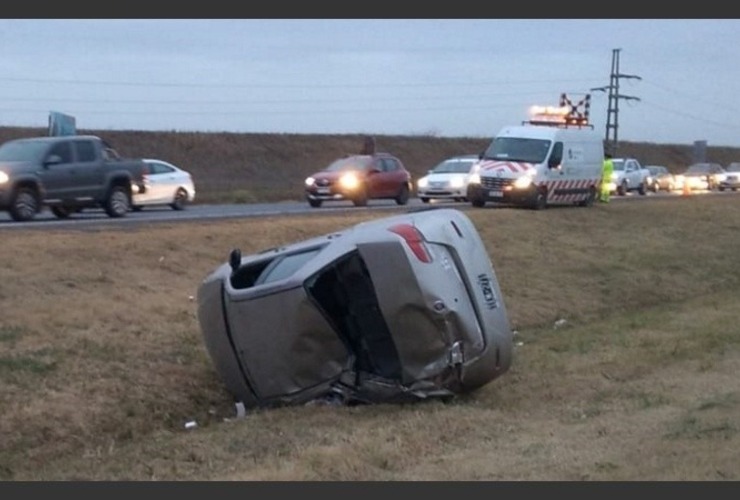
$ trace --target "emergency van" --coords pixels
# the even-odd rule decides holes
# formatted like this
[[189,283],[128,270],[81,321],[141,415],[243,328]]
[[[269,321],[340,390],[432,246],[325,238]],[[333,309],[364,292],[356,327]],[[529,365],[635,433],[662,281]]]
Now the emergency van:
[[534,118],[517,126],[506,126],[498,133],[473,167],[468,182],[467,197],[473,207],[483,207],[487,201],[526,206],[536,209],[542,209],[552,204],[591,206],[599,193],[604,157],[603,139],[583,119],[571,120],[566,108],[547,108],[534,110]]

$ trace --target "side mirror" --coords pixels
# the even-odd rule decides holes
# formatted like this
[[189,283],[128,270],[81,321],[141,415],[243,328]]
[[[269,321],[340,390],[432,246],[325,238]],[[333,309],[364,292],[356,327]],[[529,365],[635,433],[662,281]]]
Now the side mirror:
[[57,155],[50,155],[44,162],[44,166],[46,166],[58,164],[62,163],[62,159],[61,156]]
[[232,272],[236,272],[239,268],[241,264],[241,259],[242,257],[240,249],[236,248],[231,251],[229,258],[229,262]]

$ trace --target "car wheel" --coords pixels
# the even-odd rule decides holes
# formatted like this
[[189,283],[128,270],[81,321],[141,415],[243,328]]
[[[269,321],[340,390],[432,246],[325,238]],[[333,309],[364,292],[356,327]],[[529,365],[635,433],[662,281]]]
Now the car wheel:
[[641,195],[646,195],[647,193],[646,185],[643,181],[638,187],[638,193]]
[[425,204],[430,202],[430,199],[426,197],[420,197],[420,201]]
[[117,185],[112,187],[104,205],[105,212],[109,217],[116,218],[124,217],[130,209],[130,201],[129,194],[123,186]]
[[470,198],[470,202],[473,207],[480,208],[485,206],[485,200],[480,198]]
[[395,201],[397,205],[407,205],[409,198],[409,190],[407,185],[403,184],[400,189],[399,194],[395,197]]
[[139,212],[144,208],[140,205],[132,205],[131,208],[132,211],[135,212]]
[[308,201],[309,205],[314,208],[322,207],[321,206],[322,204],[322,200],[314,199],[310,199],[309,197]]
[[188,198],[187,192],[181,188],[176,192],[173,203],[170,205],[172,209],[177,210],[183,210],[187,204]]
[[69,208],[64,206],[55,206],[50,208],[52,212],[57,218],[61,219],[65,219],[69,217],[73,211]]
[[625,196],[627,192],[627,186],[625,182],[622,182],[617,188],[617,194],[621,196]]
[[367,205],[368,201],[368,196],[366,188],[362,187],[357,193],[353,199],[353,204],[358,207],[363,207]]
[[725,187],[723,186],[719,186],[719,191],[724,191],[725,189]]
[[9,212],[12,219],[20,222],[32,220],[39,211],[39,202],[36,193],[32,188],[22,187],[16,191],[9,208]]

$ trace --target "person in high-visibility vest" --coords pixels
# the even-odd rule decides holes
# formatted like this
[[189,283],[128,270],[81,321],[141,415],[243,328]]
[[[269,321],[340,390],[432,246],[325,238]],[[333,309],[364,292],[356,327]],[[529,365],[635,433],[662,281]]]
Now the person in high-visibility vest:
[[608,203],[610,198],[610,184],[612,180],[613,168],[613,163],[611,154],[607,152],[603,161],[602,174],[600,190],[600,202]]

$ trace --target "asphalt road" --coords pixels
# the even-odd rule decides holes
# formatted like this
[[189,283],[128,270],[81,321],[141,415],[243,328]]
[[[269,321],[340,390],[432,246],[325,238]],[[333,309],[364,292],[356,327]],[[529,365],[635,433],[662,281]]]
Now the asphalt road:
[[[354,207],[351,202],[326,202],[319,208],[312,208],[304,201],[296,202],[214,205],[210,204],[194,204],[181,211],[175,211],[167,206],[159,207],[147,207],[138,212],[130,212],[123,218],[109,218],[102,209],[89,209],[73,214],[68,219],[58,220],[47,208],[38,214],[35,219],[29,222],[14,222],[6,212],[0,212],[0,230],[27,228],[58,228],[67,227],[81,229],[103,226],[165,222],[237,218],[264,216],[301,214],[305,215],[348,211],[397,209],[400,207],[392,200],[371,200],[366,207]],[[470,202],[434,201],[426,205],[417,198],[411,198],[406,206],[400,208],[415,210],[424,208],[444,206],[457,208],[463,210],[472,209]],[[681,193],[658,192],[643,196],[633,193],[623,196],[613,196],[612,201],[617,202],[633,200],[647,200],[657,198],[681,198]],[[740,192],[725,191],[727,192],[695,192],[690,196],[740,196]],[[488,203],[483,209],[496,207],[496,204]]]

